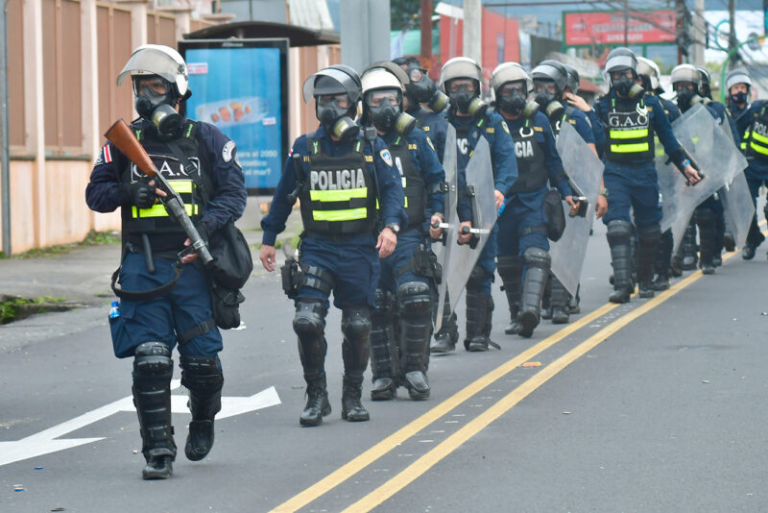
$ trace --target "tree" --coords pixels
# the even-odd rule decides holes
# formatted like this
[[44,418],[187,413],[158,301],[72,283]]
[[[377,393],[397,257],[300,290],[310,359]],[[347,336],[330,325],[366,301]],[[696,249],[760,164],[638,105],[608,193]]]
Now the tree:
[[420,25],[420,0],[390,0],[391,18],[391,30],[398,30],[411,29]]

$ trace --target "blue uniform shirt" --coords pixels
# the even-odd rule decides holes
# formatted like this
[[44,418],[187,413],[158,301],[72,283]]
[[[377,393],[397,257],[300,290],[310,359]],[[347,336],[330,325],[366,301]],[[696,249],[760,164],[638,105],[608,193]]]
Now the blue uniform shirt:
[[[223,226],[230,218],[239,219],[245,209],[247,197],[242,170],[236,159],[236,145],[216,127],[207,123],[197,121],[197,135],[201,150],[207,152],[207,157],[211,167],[210,175],[213,188],[210,199],[201,219],[206,225],[210,233]],[[128,165],[128,159],[117,150],[111,143],[107,143],[95,164],[86,191],[86,202],[92,210],[103,213],[115,211],[120,205],[119,189],[120,181],[120,171]],[[150,123],[142,120],[146,127]]]
[[[465,129],[469,132],[466,138],[457,135],[457,163],[458,187],[461,192],[467,185],[465,171],[471,154],[478,142],[481,135],[487,139],[491,150],[491,154],[494,171],[494,187],[505,195],[517,179],[518,173],[513,141],[506,123],[499,113],[489,112],[480,119],[473,117],[459,117],[449,110],[448,117],[448,122],[454,126],[458,133]],[[465,196],[458,201],[457,211],[461,222],[468,221],[472,219],[470,198]]]
[[[593,126],[587,115],[581,111],[575,108],[566,109],[566,117],[565,121],[572,125],[585,142],[589,144],[595,144],[596,141]],[[602,124],[598,123],[596,124],[600,125]]]
[[[736,119],[737,131],[741,139],[746,130],[750,128],[755,118],[760,115],[760,112],[766,104],[766,100],[757,100],[742,111],[738,117],[734,114]],[[749,164],[746,172],[747,176],[756,179],[768,179],[768,159],[762,159],[751,156],[747,156]]]
[[681,117],[681,113],[679,107],[673,101],[669,100],[659,97],[657,97],[665,111],[669,120],[670,124],[672,123],[680,117]]
[[[647,108],[651,124],[666,153],[678,168],[682,168],[682,164],[686,159],[683,149],[673,133],[669,119],[666,115],[658,97],[649,95],[643,97]],[[604,156],[605,147],[608,141],[607,136],[601,147],[598,148],[599,154],[603,155],[605,163],[605,173],[622,175],[632,182],[643,183],[650,181],[656,181],[656,173],[653,158],[647,158],[631,163],[620,163],[607,161]],[[593,106],[596,111],[597,117],[602,120],[603,124],[607,126],[607,114],[611,109],[610,100],[616,98],[616,112],[627,112],[635,110],[640,101],[627,98],[619,98],[612,89],[608,94],[598,99]],[[631,168],[634,172],[627,173],[627,168]]]
[[605,144],[605,132],[604,127],[597,115],[595,110],[591,109],[586,115],[592,130],[594,143],[599,156],[602,157],[601,151]]
[[[420,173],[424,179],[427,197],[425,217],[428,224],[433,212],[443,212],[445,197],[444,192],[428,193],[445,181],[445,173],[432,142],[425,132],[419,128],[414,128],[406,137],[412,162],[416,171]],[[382,138],[387,145],[394,143],[398,136],[396,130],[392,130]],[[403,170],[398,168],[398,172],[402,174]]]
[[[383,224],[397,223],[404,229],[407,223],[407,218],[403,207],[404,203],[403,191],[398,171],[391,161],[387,147],[383,140],[377,137],[372,151],[370,142],[364,140],[364,155],[373,156],[374,162],[367,164],[371,176],[376,176],[378,181],[377,186]],[[261,224],[263,231],[262,245],[274,246],[277,235],[286,229],[285,223],[293,208],[286,197],[296,189],[296,175],[292,159],[289,155],[273,198],[269,214],[262,219]],[[324,154],[331,157],[341,157],[352,151],[353,143],[333,142],[321,125],[314,134],[314,139],[319,140]],[[302,134],[294,143],[291,153],[302,156],[308,155],[307,136]],[[366,233],[348,236],[344,240],[348,244],[366,245],[370,244],[371,234]],[[308,163],[303,162],[305,176],[309,175]],[[325,238],[324,234],[315,234],[319,238]],[[382,151],[390,161],[384,160]]]
[[422,129],[433,143],[440,162],[442,163],[444,154],[448,123],[442,115],[419,106],[419,109],[407,112],[417,118]]

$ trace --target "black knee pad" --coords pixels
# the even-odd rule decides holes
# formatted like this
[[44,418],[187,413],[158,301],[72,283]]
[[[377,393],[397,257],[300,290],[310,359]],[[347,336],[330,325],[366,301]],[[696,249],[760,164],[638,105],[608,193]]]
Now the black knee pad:
[[399,286],[397,292],[397,297],[399,308],[401,315],[405,317],[417,315],[426,312],[430,312],[432,308],[432,297],[431,290],[428,284],[421,282],[406,282]]
[[512,256],[501,256],[497,257],[497,270],[503,281],[511,281],[514,277],[522,272],[523,264],[523,260],[520,256],[514,255]]
[[656,224],[638,230],[638,237],[641,243],[646,244],[650,243],[654,243],[660,239],[662,235],[660,225]]
[[319,300],[306,300],[300,300],[297,302],[295,316],[293,322],[293,329],[300,339],[304,337],[309,338],[323,337],[325,325],[325,318],[327,314],[327,310]]
[[480,292],[482,288],[482,283],[485,278],[488,274],[483,268],[476,264],[472,270],[468,279],[466,287],[468,291],[476,292]]
[[364,340],[369,337],[372,325],[371,321],[369,308],[365,307],[347,307],[342,310],[342,332],[346,338],[353,342]]
[[389,291],[382,289],[376,289],[374,297],[374,307],[371,313],[371,317],[386,317],[390,315],[394,309],[396,303],[394,295]]
[[165,381],[170,382],[173,372],[173,361],[171,358],[171,350],[167,344],[160,342],[145,342],[138,346],[135,351],[135,357],[133,366],[134,372],[134,381],[138,386],[142,383],[157,383]]
[[633,226],[629,222],[621,220],[613,220],[608,223],[607,228],[607,238],[610,245],[629,245],[632,238]]
[[530,247],[524,252],[523,257],[525,263],[528,268],[534,267],[549,270],[551,263],[551,257],[548,252],[540,248]]
[[182,376],[181,381],[182,385],[192,391],[204,394],[211,394],[217,392],[222,389],[224,380],[223,374],[218,357],[192,356],[180,355],[180,366],[182,370]]

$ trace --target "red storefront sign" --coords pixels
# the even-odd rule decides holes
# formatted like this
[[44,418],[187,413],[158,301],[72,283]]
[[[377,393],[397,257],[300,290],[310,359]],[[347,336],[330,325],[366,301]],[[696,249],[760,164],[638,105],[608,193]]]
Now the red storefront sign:
[[[564,37],[566,46],[578,46],[604,44],[609,45],[623,45],[625,41],[624,27],[625,21],[624,11],[597,12],[585,11],[583,12],[568,12],[564,14]],[[674,10],[660,10],[656,11],[630,11],[626,43],[634,45],[660,43],[674,43],[676,39],[676,18]]]

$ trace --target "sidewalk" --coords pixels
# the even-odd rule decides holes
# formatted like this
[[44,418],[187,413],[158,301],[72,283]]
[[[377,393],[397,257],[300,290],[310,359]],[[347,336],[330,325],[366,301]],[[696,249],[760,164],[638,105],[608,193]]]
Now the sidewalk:
[[[65,298],[65,303],[75,306],[73,310],[33,315],[25,319],[0,326],[0,353],[18,350],[30,343],[79,332],[106,323],[110,302],[117,299],[110,289],[111,275],[119,265],[121,246],[117,244],[106,244],[101,246],[80,247],[63,254],[24,259],[0,259],[0,295],[12,296],[33,299],[49,296],[53,298]],[[248,230],[243,232],[252,250],[254,269],[251,280],[267,275],[259,260],[259,250],[253,247],[261,243],[262,231]],[[301,217],[297,211],[289,219],[288,228],[277,240],[288,240],[301,231]],[[282,265],[285,259],[282,251],[278,250],[276,256],[278,266]]]

